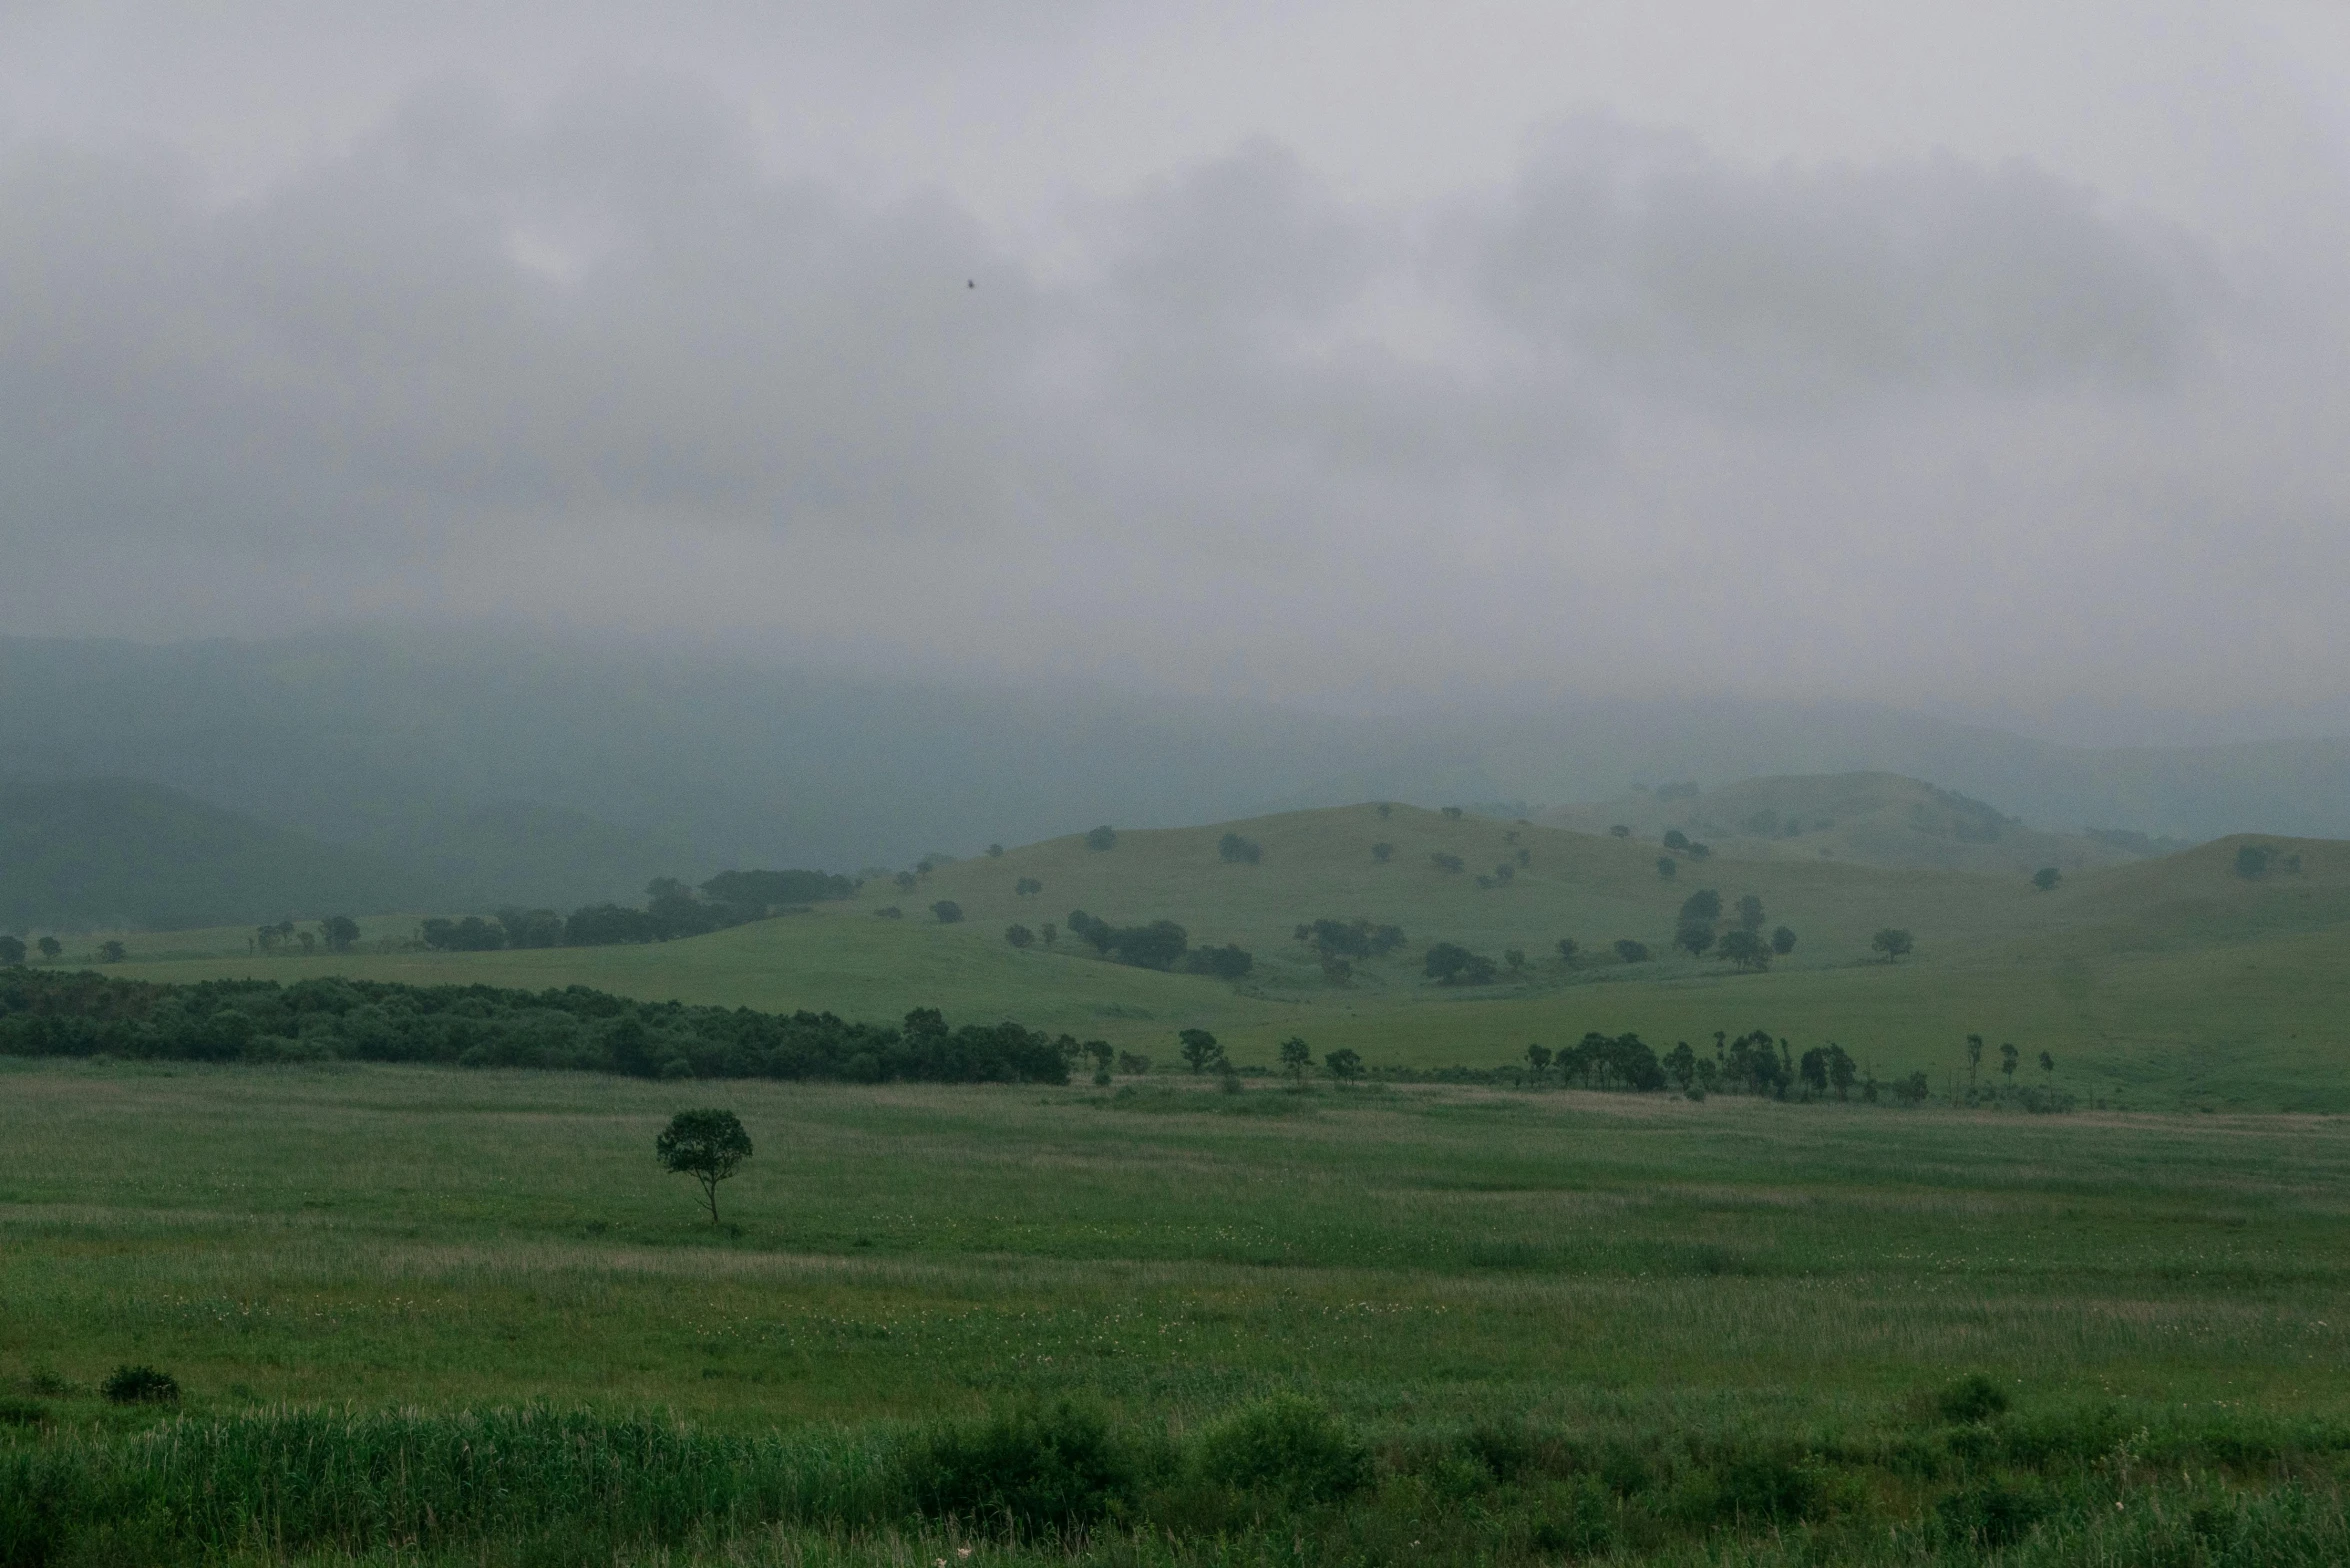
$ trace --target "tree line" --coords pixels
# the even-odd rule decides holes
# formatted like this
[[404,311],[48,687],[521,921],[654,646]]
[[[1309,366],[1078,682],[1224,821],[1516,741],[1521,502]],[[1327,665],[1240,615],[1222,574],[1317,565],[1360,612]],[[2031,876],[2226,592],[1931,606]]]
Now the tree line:
[[607,903],[583,906],[565,916],[552,909],[506,906],[490,917],[432,918],[421,922],[417,936],[427,948],[444,951],[478,951],[653,943],[700,935],[768,917],[779,911],[852,897],[862,886],[861,880],[814,870],[726,870],[693,888],[670,876],[649,882],[643,907]]
[[322,976],[285,985],[269,980],[217,980],[184,985],[123,980],[94,973],[17,969],[0,978],[0,1055],[140,1058],[226,1062],[350,1060],[607,1072],[646,1078],[758,1078],[796,1080],[1067,1083],[1070,1067],[1089,1047],[1066,1034],[1055,1038],[1013,1023],[951,1027],[936,1009],[914,1009],[897,1025],[851,1024],[830,1013],[775,1014],[741,1008],[641,1002],[581,986],[535,992],[478,985],[429,987]]

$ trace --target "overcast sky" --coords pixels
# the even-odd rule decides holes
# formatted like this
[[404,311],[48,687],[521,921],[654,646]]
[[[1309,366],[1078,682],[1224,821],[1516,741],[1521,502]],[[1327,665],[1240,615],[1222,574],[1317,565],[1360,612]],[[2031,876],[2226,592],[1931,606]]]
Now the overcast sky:
[[0,2],[0,628],[15,634],[254,634],[354,620],[482,621],[690,638],[967,677],[1063,675],[1305,703],[1721,691],[1854,697],[2050,720],[2108,709],[2332,723],[2350,694],[2350,4],[2147,0],[1235,4],[484,5],[155,7]]

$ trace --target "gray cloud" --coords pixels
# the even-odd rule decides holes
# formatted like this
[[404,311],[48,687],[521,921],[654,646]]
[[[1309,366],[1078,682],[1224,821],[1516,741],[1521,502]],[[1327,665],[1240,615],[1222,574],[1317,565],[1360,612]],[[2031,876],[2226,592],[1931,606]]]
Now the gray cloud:
[[346,145],[226,198],[168,153],[20,141],[0,159],[0,470],[1,614],[22,631],[220,632],[361,614],[528,618],[714,635],[1013,671],[1077,665],[1148,682],[1292,697],[1447,692],[1498,681],[1616,691],[1703,686],[1953,701],[2031,686],[2210,705],[2285,686],[2316,696],[2350,654],[2328,587],[2350,565],[2347,487],[2308,447],[2339,413],[2340,325],[2183,231],[2020,162],[1740,163],[1678,136],[1588,119],[1538,140],[1509,182],[1424,201],[1350,196],[1266,138],[1083,204],[1049,257],[942,190],[876,191],[778,166],[741,107],[693,77],[600,77],[535,104],[462,81],[413,91]]

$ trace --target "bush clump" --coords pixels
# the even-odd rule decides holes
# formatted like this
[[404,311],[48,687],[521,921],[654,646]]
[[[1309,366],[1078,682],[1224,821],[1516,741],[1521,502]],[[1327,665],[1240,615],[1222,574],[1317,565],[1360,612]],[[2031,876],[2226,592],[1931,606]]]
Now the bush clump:
[[1098,1413],[1065,1402],[995,1414],[983,1421],[933,1426],[916,1441],[903,1460],[910,1489],[923,1511],[983,1526],[999,1522],[1022,1534],[1068,1529],[1092,1521],[1131,1501],[1136,1479],[1134,1460]]
[[1369,1450],[1327,1411],[1298,1395],[1276,1395],[1235,1412],[1207,1429],[1200,1440],[1200,1470],[1209,1479],[1239,1488],[1280,1494],[1294,1503],[1333,1501],[1350,1495],[1370,1482],[1371,1470]]
[[101,1392],[108,1401],[118,1404],[167,1404],[179,1402],[180,1389],[176,1379],[166,1372],[142,1364],[118,1366],[102,1383]]
[[1936,1412],[1946,1421],[1954,1423],[1979,1423],[2005,1413],[2010,1405],[2007,1395],[1987,1376],[1977,1373],[1968,1375],[1940,1390],[1935,1401]]

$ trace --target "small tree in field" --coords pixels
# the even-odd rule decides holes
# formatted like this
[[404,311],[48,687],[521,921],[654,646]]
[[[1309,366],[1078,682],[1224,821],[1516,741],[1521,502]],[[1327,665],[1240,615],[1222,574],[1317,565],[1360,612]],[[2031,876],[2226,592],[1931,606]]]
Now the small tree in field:
[[23,964],[27,955],[26,945],[21,939],[11,934],[0,934],[0,966],[15,966]]
[[2000,1072],[2012,1084],[2019,1062],[2020,1055],[2019,1048],[2012,1043],[2003,1043],[2000,1049],[2001,1063]]
[[1574,964],[1580,950],[1579,945],[1574,938],[1561,938],[1555,945],[1555,950],[1562,965],[1570,966]]
[[1661,879],[1670,880],[1677,876],[1678,862],[1670,856],[1657,858],[1656,865],[1657,873]]
[[1205,1030],[1193,1028],[1179,1032],[1180,1053],[1194,1074],[1201,1073],[1223,1062],[1225,1053],[1213,1034]]
[[1282,1042],[1279,1048],[1279,1058],[1282,1068],[1295,1082],[1302,1084],[1305,1074],[1313,1066],[1313,1057],[1309,1046],[1302,1038],[1294,1036]]
[[701,1184],[713,1227],[720,1223],[715,1194],[719,1183],[734,1176],[753,1151],[751,1142],[735,1113],[717,1108],[679,1112],[656,1140],[656,1155],[667,1172],[692,1176]]
[[1333,1077],[1343,1083],[1361,1075],[1363,1070],[1360,1054],[1350,1047],[1342,1047],[1325,1055],[1324,1067]]
[[1089,849],[1098,852],[1107,851],[1115,847],[1117,835],[1113,828],[1106,824],[1090,830],[1085,837],[1085,843]]
[[1983,1037],[1979,1034],[1969,1034],[1966,1038],[1966,1053],[1969,1077],[1969,1091],[1972,1092],[1975,1086],[1977,1074],[1984,1054],[1985,1044]]
[[2038,1062],[2044,1074],[2052,1077],[2055,1065],[2052,1053],[2044,1049],[2038,1053]]
[[2038,891],[2045,892],[2053,890],[2061,881],[2061,872],[2058,867],[2048,866],[2040,869],[2033,874],[2032,883]]
[[1888,963],[1896,962],[1898,958],[1913,951],[1914,943],[1912,934],[1903,928],[1881,928],[1874,936],[1871,943],[1872,950],[1884,954]]
[[48,934],[38,939],[36,946],[44,961],[54,962],[62,953],[62,943],[55,937]]
[[1394,851],[1394,846],[1390,843],[1382,841],[1374,844],[1371,849],[1372,858],[1377,863],[1385,864],[1390,861]]

